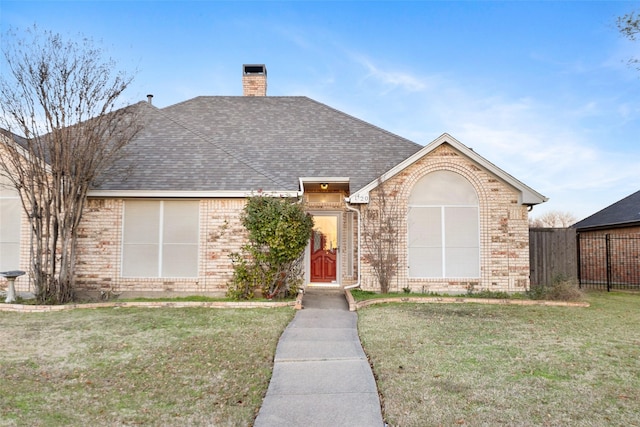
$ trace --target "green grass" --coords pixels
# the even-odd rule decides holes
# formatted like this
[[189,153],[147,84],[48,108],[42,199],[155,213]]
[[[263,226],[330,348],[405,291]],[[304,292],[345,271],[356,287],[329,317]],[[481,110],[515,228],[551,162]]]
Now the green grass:
[[524,426],[551,425],[594,426],[605,425],[640,426],[640,294],[588,294],[589,308],[526,306],[502,306],[474,304],[390,304],[370,306],[359,311],[359,330],[363,345],[372,363],[382,397],[385,419],[391,426],[460,425],[513,425]]
[[[640,294],[594,293],[588,295],[589,308],[466,304],[421,304],[399,303],[372,306],[359,311],[359,329],[365,350],[372,362],[382,396],[385,418],[392,426],[503,425],[640,426]],[[164,308],[114,308],[42,313],[0,312],[0,426],[225,425],[251,425],[268,387],[277,339],[295,313],[291,308],[253,309]]]
[[250,425],[261,404],[270,380],[273,358],[278,338],[295,313],[291,308],[253,309],[161,308],[149,309],[119,308],[27,314],[0,312],[0,376],[0,425],[48,426],[181,425]]

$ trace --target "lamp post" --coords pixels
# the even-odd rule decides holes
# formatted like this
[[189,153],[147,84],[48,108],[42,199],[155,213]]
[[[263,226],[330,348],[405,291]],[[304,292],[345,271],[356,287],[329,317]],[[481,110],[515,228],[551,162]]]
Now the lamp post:
[[12,271],[0,272],[0,276],[4,276],[8,280],[9,286],[8,285],[7,295],[5,303],[11,303],[15,302],[16,298],[15,288],[14,283],[16,278],[25,274],[25,272],[20,270],[14,270]]

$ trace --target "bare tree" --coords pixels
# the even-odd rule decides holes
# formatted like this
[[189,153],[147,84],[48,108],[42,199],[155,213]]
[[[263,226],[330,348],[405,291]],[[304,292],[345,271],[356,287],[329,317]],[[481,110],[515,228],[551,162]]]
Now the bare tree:
[[556,211],[550,211],[536,218],[530,218],[530,228],[566,228],[574,224],[578,220],[572,213],[564,211]]
[[102,171],[111,165],[123,148],[139,130],[138,109],[134,107],[117,109],[116,101],[133,80],[124,73],[114,73],[115,62],[111,59],[105,60],[101,51],[88,38],[77,41],[63,39],[60,35],[34,27],[21,34],[11,30],[3,40],[3,50],[7,72],[0,75],[0,123],[5,130],[4,144],[0,148],[0,173],[6,176],[19,192],[30,226],[30,277],[35,289],[37,299],[42,302],[63,303],[72,300],[74,296],[78,230],[89,188]]
[[[636,41],[640,32],[640,16],[635,10],[618,18],[616,22],[617,27],[621,34],[627,38],[632,41]],[[640,60],[636,58],[629,59],[629,64],[639,68]]]
[[397,275],[398,255],[398,236],[400,221],[400,208],[396,201],[398,188],[390,185],[389,181],[383,181],[380,177],[378,185],[369,203],[364,210],[362,215],[363,227],[362,237],[364,253],[363,258],[371,267],[380,287],[381,293],[388,293],[393,279]]

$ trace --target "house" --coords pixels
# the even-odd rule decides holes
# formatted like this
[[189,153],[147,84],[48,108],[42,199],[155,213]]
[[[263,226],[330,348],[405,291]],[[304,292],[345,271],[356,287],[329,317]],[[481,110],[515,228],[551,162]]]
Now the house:
[[[0,173],[0,272],[16,270],[18,266],[22,266],[25,270],[28,263],[28,253],[24,253],[21,257],[21,247],[26,250],[29,241],[27,237],[29,231],[25,220],[23,220],[22,205],[17,191],[10,185],[10,181]],[[13,138],[21,145],[25,144],[25,139],[0,129],[0,155],[2,155],[2,144],[5,138]],[[20,281],[25,282],[24,278]]]
[[640,190],[632,194],[580,221],[576,223],[572,226],[577,232],[595,234],[622,234],[627,235],[640,233]]
[[612,288],[640,288],[640,190],[572,225],[577,234],[579,265],[579,278],[581,285]]
[[[424,147],[306,97],[266,97],[267,73],[265,65],[244,65],[242,75],[244,97],[201,96],[162,109],[145,102],[146,127],[126,149],[123,157],[97,181],[90,192],[80,232],[77,277],[81,290],[147,293],[169,292],[208,294],[224,293],[233,271],[229,255],[240,250],[246,238],[239,218],[248,195],[260,194],[299,198],[315,220],[315,229],[305,254],[305,282],[309,285],[379,289],[364,242],[368,231],[367,219],[381,214],[379,200],[388,199],[394,205],[397,271],[391,281],[391,290],[461,293],[470,287],[511,292],[527,290],[529,283],[528,210],[547,199],[446,133]],[[23,218],[19,264],[24,270],[28,264],[26,225]],[[18,253],[14,245],[2,250]]]

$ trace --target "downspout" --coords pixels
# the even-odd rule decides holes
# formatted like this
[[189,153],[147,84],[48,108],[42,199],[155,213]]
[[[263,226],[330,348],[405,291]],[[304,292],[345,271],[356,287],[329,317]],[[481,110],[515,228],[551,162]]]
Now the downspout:
[[345,198],[346,207],[347,209],[356,213],[358,225],[357,228],[357,281],[355,284],[350,285],[343,288],[345,290],[356,288],[360,286],[361,278],[361,229],[360,210],[352,207],[349,203],[349,198]]

